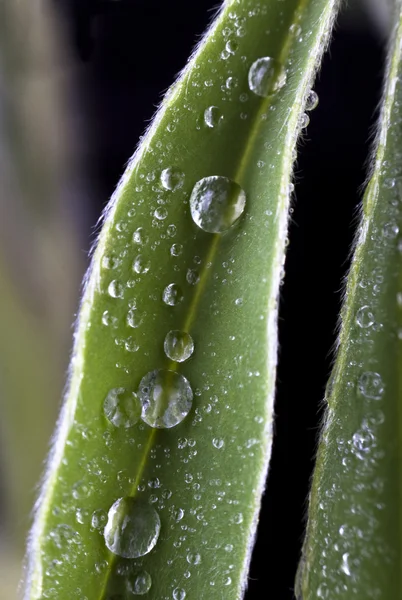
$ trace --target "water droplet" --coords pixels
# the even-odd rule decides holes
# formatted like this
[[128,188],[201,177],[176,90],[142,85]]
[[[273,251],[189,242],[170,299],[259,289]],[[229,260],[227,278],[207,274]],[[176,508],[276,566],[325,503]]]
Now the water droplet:
[[99,509],[94,511],[91,518],[91,522],[92,528],[99,530],[103,529],[105,527],[107,520],[107,515],[106,511],[102,509]]
[[386,223],[388,224],[384,225],[383,232],[385,237],[389,239],[393,239],[398,235],[399,231],[399,226],[394,223]]
[[213,438],[212,443],[215,448],[219,449],[223,448],[224,444],[224,440],[220,438]]
[[173,244],[171,247],[170,251],[171,255],[176,257],[180,255],[182,253],[183,247],[181,244]]
[[212,128],[218,126],[221,121],[222,121],[223,117],[219,108],[215,106],[209,106],[204,112],[204,121],[207,127]]
[[121,387],[122,388],[115,388],[109,391],[104,402],[104,413],[106,417],[114,426],[127,428],[132,426],[139,421],[141,410],[141,404],[136,394]]
[[186,597],[186,593],[184,589],[180,588],[175,588],[173,591],[173,595],[172,593],[173,600],[184,600]]
[[361,394],[367,398],[377,400],[381,398],[384,392],[384,385],[381,377],[379,373],[373,372],[366,372],[361,375],[358,384],[358,388]]
[[117,317],[110,314],[108,310],[105,310],[102,315],[102,324],[106,326],[116,327],[118,321]]
[[155,509],[148,504],[145,504],[135,498],[128,497],[118,499],[109,510],[107,523],[104,532],[105,543],[108,549],[116,555],[126,558],[136,558],[148,554],[155,546],[159,536],[161,524],[159,516]]
[[142,404],[142,416],[143,421],[152,427],[159,428],[170,428],[180,423],[188,414],[192,406],[193,394],[191,387],[187,379],[182,375],[173,371],[167,370],[154,370],[143,377],[139,386],[138,394]]
[[150,261],[146,259],[141,255],[138,255],[135,259],[133,265],[133,270],[138,274],[145,274],[149,271],[150,267]]
[[152,579],[149,573],[145,571],[137,574],[131,579],[127,580],[127,588],[128,592],[134,595],[143,595],[147,593],[150,589],[152,584]]
[[369,306],[362,306],[357,312],[356,317],[356,321],[358,325],[362,328],[367,328],[371,327],[374,323],[375,322],[374,317],[371,311]]
[[263,57],[256,60],[251,66],[248,75],[248,81],[250,90],[259,96],[263,97],[267,97],[271,94],[276,92],[284,86],[286,82],[286,72],[283,68],[277,61],[270,57]]
[[143,321],[143,317],[142,313],[138,312],[135,308],[132,308],[128,311],[127,316],[127,323],[129,327],[133,328],[137,328],[141,325]]
[[197,565],[201,563],[201,555],[198,553],[188,553],[186,557],[188,563],[192,565]]
[[168,358],[176,362],[184,362],[191,356],[194,350],[194,343],[192,337],[186,332],[178,330],[171,330],[166,336],[164,342],[164,350]]
[[114,281],[111,281],[108,287],[108,294],[113,298],[123,298],[124,292],[124,288],[122,284],[116,280],[112,280]]
[[341,571],[348,576],[352,575],[351,574],[350,568],[349,565],[349,553],[344,553],[342,556],[342,558]]
[[102,258],[102,267],[106,269],[113,269],[117,268],[120,264],[120,259],[114,256],[106,255],[105,254]]
[[307,113],[303,113],[300,118],[299,123],[300,130],[301,129],[303,129],[307,128],[310,122],[310,118],[308,114]]
[[188,269],[186,274],[186,278],[187,282],[191,285],[195,285],[199,282],[200,278],[198,271],[193,269]]
[[158,207],[154,212],[155,219],[162,220],[166,219],[168,213],[166,208],[164,207]]
[[174,306],[178,304],[183,300],[183,296],[182,292],[180,288],[177,284],[171,283],[163,290],[163,294],[162,296],[164,303],[170,306]]
[[175,191],[179,189],[183,186],[185,177],[184,173],[178,169],[174,167],[170,167],[163,170],[161,174],[161,184],[164,189],[171,191]]
[[133,234],[133,242],[139,245],[143,245],[147,243],[148,241],[148,237],[142,227],[138,227]]
[[318,105],[319,101],[319,99],[318,95],[314,90],[310,90],[307,96],[306,101],[305,110],[308,111],[314,110]]
[[196,183],[191,194],[190,201],[190,205],[191,215],[195,223],[203,230],[212,233],[220,233],[226,231],[237,221],[244,211],[246,199],[246,195],[243,189],[235,182],[225,177],[219,176],[211,176],[202,179]]

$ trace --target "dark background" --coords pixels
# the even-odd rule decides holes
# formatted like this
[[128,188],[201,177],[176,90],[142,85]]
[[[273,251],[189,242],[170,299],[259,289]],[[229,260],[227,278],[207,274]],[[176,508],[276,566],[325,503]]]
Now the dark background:
[[[288,600],[293,599],[293,582],[302,543],[306,503],[321,415],[324,388],[330,369],[344,276],[347,271],[358,206],[366,172],[366,165],[381,87],[384,58],[384,45],[374,23],[361,13],[341,15],[330,50],[327,54],[315,88],[320,98],[320,105],[314,112],[305,139],[300,147],[296,171],[297,183],[286,268],[286,277],[281,296],[280,325],[280,354],[273,455],[252,562],[246,600],[265,598]],[[86,136],[84,166],[91,183],[94,223],[117,183],[125,165],[162,95],[185,63],[195,42],[211,19],[216,2],[205,0],[104,0],[59,0],[67,24],[68,39],[77,68],[76,87]]]

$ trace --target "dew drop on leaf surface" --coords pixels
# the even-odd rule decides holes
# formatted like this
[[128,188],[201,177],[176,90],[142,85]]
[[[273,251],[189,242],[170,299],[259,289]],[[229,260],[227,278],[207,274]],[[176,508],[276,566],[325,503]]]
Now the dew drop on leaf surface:
[[183,300],[183,296],[182,292],[180,288],[177,284],[171,283],[163,290],[162,298],[165,304],[170,306],[174,306],[178,304]]
[[203,230],[210,233],[221,233],[229,229],[240,217],[244,211],[246,202],[246,195],[243,189],[236,183],[228,178],[221,176],[211,176],[199,180],[195,185],[192,191],[190,199],[190,207],[191,215],[195,224]]
[[107,548],[113,553],[124,558],[136,558],[148,554],[155,546],[159,536],[161,525],[159,516],[156,510],[151,506],[140,501],[135,498],[125,497],[117,500],[111,507],[108,513],[108,518],[104,533],[104,537]]
[[181,422],[188,414],[191,408],[193,399],[193,393],[190,385],[187,379],[182,375],[173,371],[161,369],[153,371],[144,376],[140,383],[138,393],[142,406],[142,420],[150,426],[156,428],[170,428],[175,426]]
[[108,392],[104,402],[104,413],[107,419],[116,427],[121,427],[125,428],[132,427],[139,420],[141,413],[141,404],[136,394],[124,388],[114,388]]
[[170,167],[163,170],[161,174],[161,184],[163,188],[169,191],[175,191],[179,189],[183,186],[185,177],[183,173],[178,169],[174,167]]
[[164,345],[164,350],[167,357],[176,362],[184,362],[191,356],[194,350],[194,343],[192,337],[187,332],[176,330],[170,330],[165,338]]
[[253,62],[249,70],[248,77],[248,81],[250,90],[260,97],[267,97],[271,94],[276,92],[284,86],[286,82],[286,71],[279,64],[276,60],[270,57],[262,57]]
[[206,126],[210,128],[213,128],[217,126],[222,119],[223,118],[221,112],[219,108],[215,106],[211,106],[204,110],[204,121]]
[[127,590],[130,594],[135,595],[142,595],[147,594],[151,587],[152,583],[152,579],[149,573],[145,571],[140,572],[136,574],[132,577],[128,579],[127,586]]

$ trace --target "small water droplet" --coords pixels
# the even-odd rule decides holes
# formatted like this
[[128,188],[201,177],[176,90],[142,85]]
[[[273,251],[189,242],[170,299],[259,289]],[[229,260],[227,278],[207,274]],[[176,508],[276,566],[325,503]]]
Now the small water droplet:
[[136,394],[121,387],[122,388],[115,388],[109,391],[104,402],[104,413],[106,417],[114,426],[127,428],[132,426],[139,421],[141,410],[141,404]]
[[111,507],[108,514],[108,518],[104,533],[105,542],[108,549],[116,555],[126,558],[136,558],[148,554],[155,546],[159,536],[161,524],[159,516],[156,510],[148,504],[145,504],[135,498],[125,497],[117,500]]
[[280,64],[274,59],[270,57],[263,57],[256,60],[251,66],[248,75],[248,81],[250,90],[260,97],[267,97],[271,94],[276,92],[284,86],[286,82],[286,72]]
[[379,373],[373,372],[366,372],[361,375],[358,384],[358,388],[360,393],[367,398],[377,400],[381,398],[384,392],[384,385],[381,377]]
[[138,255],[135,259],[133,263],[133,270],[138,274],[145,274],[149,271],[150,267],[150,261],[145,258],[141,255]]
[[191,552],[187,554],[186,558],[188,563],[192,565],[197,565],[201,563],[201,555],[198,553],[191,553]]
[[163,290],[162,296],[164,303],[170,306],[174,306],[178,304],[183,300],[183,296],[182,292],[180,288],[177,284],[171,283]]
[[219,108],[215,106],[209,106],[204,112],[204,121],[207,127],[212,128],[218,126],[221,121],[222,121],[223,117]]
[[169,191],[175,191],[179,189],[183,186],[185,177],[184,173],[178,169],[174,167],[168,167],[162,171],[161,176],[161,184],[163,188]]
[[106,269],[113,269],[117,268],[120,264],[120,259],[114,256],[108,255],[104,255],[102,258],[102,267]]
[[303,113],[300,118],[299,123],[300,130],[301,129],[303,129],[307,128],[310,122],[310,118],[308,114],[307,113]]
[[224,440],[220,438],[213,438],[212,443],[215,448],[219,449],[223,448],[224,444]]
[[356,317],[356,321],[358,325],[362,328],[367,328],[371,327],[374,323],[375,322],[374,317],[371,311],[369,306],[362,306],[357,312]]
[[308,111],[314,110],[318,105],[319,101],[319,99],[318,95],[314,90],[310,90],[307,96],[306,101],[305,110]]
[[171,247],[170,251],[171,255],[176,257],[180,255],[181,254],[183,250],[183,246],[180,244],[173,244]]
[[193,354],[194,348],[194,343],[192,337],[186,332],[178,330],[171,330],[166,336],[164,342],[164,350],[168,358],[176,362],[184,362]]
[[220,233],[226,231],[237,221],[244,211],[246,200],[246,195],[243,189],[235,182],[225,177],[219,176],[210,176],[202,179],[196,183],[191,194],[190,201],[191,216],[198,227],[205,231],[212,233]]
[[184,589],[180,588],[175,588],[173,591],[173,595],[172,593],[173,600],[184,600],[186,597],[186,593]]
[[137,328],[142,324],[143,320],[143,315],[134,308],[133,308],[128,311],[127,316],[127,323],[129,327],[133,328]]
[[133,234],[133,242],[139,245],[143,245],[147,243],[148,241],[148,237],[142,227],[138,227]]
[[385,237],[389,239],[393,239],[398,235],[399,231],[399,226],[394,223],[388,223],[384,225],[383,232]]
[[103,530],[106,524],[107,520],[107,514],[105,510],[101,509],[98,509],[93,512],[91,519],[91,522],[92,528],[99,530]]
[[108,287],[108,294],[113,298],[123,298],[124,292],[124,288],[122,284],[116,280],[112,280],[114,281],[111,281]]
[[194,269],[188,269],[186,274],[186,278],[187,282],[191,285],[195,285],[199,282],[200,278],[198,271]]
[[162,206],[163,207],[158,207],[154,212],[154,217],[159,220],[163,220],[166,219],[168,213],[166,208]]
[[351,574],[350,568],[349,565],[349,553],[344,553],[342,556],[342,557],[341,571],[344,573],[348,576],[352,575]]
[[149,573],[145,571],[140,572],[142,573],[135,574],[133,578],[128,579],[127,584],[127,588],[128,592],[134,595],[142,595],[147,594],[150,589],[152,585],[152,579]]
[[154,370],[143,377],[140,383],[138,393],[142,406],[142,413],[141,417],[143,421],[152,427],[159,428],[170,428],[175,426],[181,422],[188,414],[192,406],[193,394],[191,387],[187,379],[182,375],[173,371],[167,370]]

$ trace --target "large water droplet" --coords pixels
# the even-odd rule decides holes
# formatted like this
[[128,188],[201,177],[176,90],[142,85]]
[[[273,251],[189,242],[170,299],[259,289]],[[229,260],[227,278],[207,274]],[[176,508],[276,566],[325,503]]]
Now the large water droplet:
[[286,72],[280,64],[274,59],[270,57],[263,57],[256,60],[251,66],[248,75],[249,89],[259,96],[263,97],[267,97],[271,94],[276,92],[284,86],[286,82]]
[[132,426],[139,421],[141,413],[141,404],[136,394],[121,387],[122,388],[115,388],[109,391],[104,402],[104,413],[106,417],[114,426],[127,428]]
[[381,377],[379,373],[373,372],[366,372],[361,375],[358,384],[358,388],[361,394],[367,398],[377,400],[381,398],[384,392],[384,385]]
[[128,592],[134,595],[143,595],[147,593],[150,589],[152,584],[152,579],[149,573],[145,571],[141,571],[143,572],[137,574],[132,578],[127,581],[127,588]]
[[163,292],[162,298],[165,303],[170,306],[175,306],[183,300],[183,296],[182,292],[180,288],[177,284],[172,283],[167,286],[166,287]]
[[244,211],[246,200],[246,195],[243,189],[236,183],[228,178],[221,176],[211,176],[202,179],[196,183],[191,194],[190,201],[190,205],[191,215],[195,223],[203,230],[212,233],[220,233],[226,231],[237,221]]
[[183,362],[191,356],[194,350],[194,343],[192,337],[187,332],[176,330],[170,330],[165,338],[164,345],[164,350],[168,358],[176,362]]
[[153,507],[134,498],[127,497],[118,499],[111,507],[108,514],[108,520],[104,532],[105,543],[108,549],[116,555],[126,558],[136,558],[148,554],[155,546],[159,536],[161,525],[159,515]]
[[219,124],[223,117],[219,108],[215,106],[209,106],[204,112],[204,121],[207,127],[212,128],[216,127]]
[[183,172],[178,169],[174,167],[170,167],[163,170],[161,174],[161,184],[164,189],[171,191],[175,191],[183,186],[185,177]]
[[182,421],[188,414],[192,406],[193,394],[191,387],[187,379],[182,375],[173,371],[167,370],[154,370],[143,377],[140,383],[138,393],[142,406],[142,413],[141,417],[143,421],[152,427],[159,428],[169,428],[173,427]]

